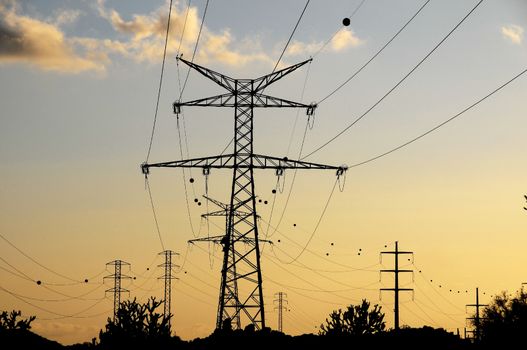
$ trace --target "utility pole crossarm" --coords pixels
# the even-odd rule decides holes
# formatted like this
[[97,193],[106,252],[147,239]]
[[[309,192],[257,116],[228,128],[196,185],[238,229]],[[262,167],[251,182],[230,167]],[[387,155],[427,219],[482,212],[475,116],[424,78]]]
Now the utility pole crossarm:
[[381,254],[413,254],[413,252],[409,251],[396,251],[398,252],[392,251],[382,251]]
[[170,162],[154,163],[151,164],[145,163],[141,165],[142,170],[145,175],[149,174],[149,168],[156,167],[181,168],[200,168],[209,169],[213,168],[222,169],[231,169],[235,167],[240,168],[267,169],[306,169],[329,170],[335,170],[340,174],[347,170],[347,165],[335,166],[295,160],[291,160],[287,158],[283,158],[253,154],[254,155],[240,153],[238,156],[245,157],[253,159],[252,165],[248,162],[235,165],[235,158],[233,154],[222,155],[205,157],[174,161]]
[[176,59],[181,61],[201,74],[206,77],[213,81],[219,85],[232,92],[236,91],[235,90],[235,79],[209,69],[186,60],[180,57]]
[[413,270],[401,269],[382,269],[384,270],[380,270],[380,272],[392,273],[403,272],[413,272]]
[[413,291],[413,289],[411,288],[380,288],[381,291]]

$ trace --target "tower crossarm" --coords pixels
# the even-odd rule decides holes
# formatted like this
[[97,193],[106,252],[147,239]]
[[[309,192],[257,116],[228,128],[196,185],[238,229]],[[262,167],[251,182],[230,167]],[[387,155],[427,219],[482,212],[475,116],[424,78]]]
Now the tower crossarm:
[[235,79],[232,78],[225,75],[186,60],[180,57],[176,60],[181,61],[204,76],[213,81],[219,85],[232,92],[236,91],[235,90]]
[[[207,78],[213,81],[233,93],[236,89],[236,80],[230,77],[186,60],[178,56],[178,61],[181,61]],[[304,65],[312,61],[312,58],[299,63],[260,77],[253,80],[254,84],[254,91],[256,92],[264,89],[271,84],[279,80]]]
[[314,106],[312,105],[293,101],[264,94],[258,94],[242,93],[238,93],[238,99],[236,100],[235,95],[231,93],[227,93],[184,102],[177,101],[173,103],[173,111],[176,115],[180,113],[180,107],[185,106],[212,107],[250,107],[271,108],[275,107],[309,108]]
[[253,162],[244,162],[235,165],[235,158],[233,154],[222,155],[189,159],[167,162],[149,164],[144,162],[141,166],[143,174],[148,175],[150,168],[155,167],[182,168],[203,168],[209,169],[213,168],[222,169],[231,169],[235,167],[239,168],[268,169],[282,170],[289,169],[306,169],[329,170],[336,170],[339,175],[346,171],[348,167],[343,165],[339,166],[327,165],[284,158],[253,154],[239,154],[239,157],[252,157]]
[[[217,236],[212,236],[201,238],[193,239],[188,241],[189,244],[192,244],[200,242],[211,242],[219,244],[223,244],[225,235],[219,235]],[[246,244],[250,244],[254,245],[256,241],[252,238],[248,237],[244,237],[239,240],[241,242]],[[258,239],[259,242],[263,242],[271,244],[273,244],[273,242],[269,240],[262,239]]]
[[309,59],[299,63],[277,71],[263,76],[254,80],[255,91],[259,91],[264,89],[271,84],[277,81],[286,75],[287,75],[306,64],[311,62],[313,59]]
[[[215,211],[207,213],[201,215],[202,218],[213,217],[226,216],[226,211],[224,210],[218,210],[220,211]],[[231,215],[233,215],[237,217],[246,217],[252,214],[244,212],[237,211],[233,211]]]

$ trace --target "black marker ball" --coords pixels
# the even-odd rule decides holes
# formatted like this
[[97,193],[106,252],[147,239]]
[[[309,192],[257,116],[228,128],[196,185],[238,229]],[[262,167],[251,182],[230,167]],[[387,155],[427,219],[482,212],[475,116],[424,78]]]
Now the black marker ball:
[[342,20],[342,24],[345,26],[349,26],[350,24],[350,18],[345,18]]

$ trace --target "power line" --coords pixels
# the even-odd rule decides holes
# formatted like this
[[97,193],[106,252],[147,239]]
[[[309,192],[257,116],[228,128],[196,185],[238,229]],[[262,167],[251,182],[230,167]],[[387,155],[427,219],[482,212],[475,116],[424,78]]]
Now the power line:
[[88,308],[85,309],[71,315],[67,315],[55,312],[46,308],[41,307],[24,299],[22,296],[7,289],[1,286],[0,285],[0,290],[1,290],[12,296],[17,299],[35,308],[48,313],[58,316],[60,316],[60,318],[82,318],[77,316],[78,315],[90,309],[101,302],[102,301],[106,298],[102,298]]
[[[76,283],[73,284],[81,284],[86,282],[84,281],[83,281],[69,277],[54,270],[44,265],[23,251],[15,245],[3,235],[0,232],[0,238],[3,240],[16,250],[25,257],[37,265],[49,272],[55,275],[71,281]],[[98,276],[104,272],[104,271],[92,277],[93,278],[94,278]],[[5,262],[4,258],[2,260]],[[9,265],[12,267],[14,266]],[[26,274],[21,273],[24,275]]]
[[[399,30],[373,55],[370,59],[355,72],[347,79],[336,88],[323,98],[317,103],[318,105],[325,101],[348,83],[376,58],[401,32],[405,29],[422,10],[431,0],[427,0]],[[337,34],[335,33],[334,37]]]
[[[322,45],[320,49],[318,49],[312,57],[315,58],[319,53],[323,51],[328,44],[333,40],[338,33],[342,31],[342,27],[339,28],[339,29],[335,31],[331,37]],[[351,20],[353,17],[355,15],[365,2],[367,0],[362,0],[357,7],[356,7],[348,18],[349,19]]]
[[155,207],[154,203],[150,186],[148,177],[145,177],[145,182],[148,193],[152,211],[156,228],[156,229],[161,246],[164,252],[165,248],[164,244],[160,230]]
[[330,202],[333,196],[336,187],[338,182],[338,176],[334,184],[332,189],[321,214],[314,229],[306,243],[299,253],[289,262],[284,262],[282,263],[289,264],[290,264],[298,260],[300,257],[306,250],[317,231],[323,218],[324,217]]
[[316,153],[331,143],[347,131],[369,113],[376,107],[387,97],[405,81],[415,70],[420,67],[422,63],[446,41],[454,32],[476,9],[484,0],[479,0],[477,4],[449,31],[432,49],[406,74],[390,89],[376,102],[362,114],[351,123],[338,133],[320,146],[315,149],[305,156],[300,159],[303,160],[307,158]]
[[411,144],[433,132],[443,126],[452,121],[473,108],[502,89],[527,72],[527,68],[518,74],[491,92],[475,102],[458,113],[453,116],[425,132],[414,138],[390,150],[373,157],[366,160],[349,166],[351,168],[363,165],[371,162],[388,155]]
[[172,0],[170,0],[167,24],[167,28],[166,33],[164,46],[163,57],[160,76],[158,89],[156,103],[153,123],[151,135],[149,145],[145,162],[148,162],[152,147],[156,124],[159,106],[160,97],[162,85],[166,56],[167,46],[169,33],[170,23],[172,8]]
[[274,67],[272,71],[272,73],[274,73],[278,66],[289,44],[306,10],[311,0],[307,0],[307,1],[290,35]]
[[190,8],[191,2],[191,0],[189,0],[187,4],[187,8],[184,21],[183,28],[181,33],[180,40],[178,47],[177,54],[179,55],[183,39],[187,23],[188,16]]
[[[203,14],[198,34],[191,59],[190,62],[193,63],[198,46],[202,31],[209,3],[209,0],[207,0],[206,3]],[[189,67],[183,86],[180,93],[179,100],[181,100],[184,91],[186,87],[191,69],[190,67]]]
[[[311,250],[306,248],[306,251],[323,260],[331,263],[338,266],[354,271],[373,271],[378,272],[378,270],[370,270],[370,268],[378,265],[378,263],[368,266],[359,268],[344,264],[334,261],[315,252]],[[294,244],[301,248],[304,246],[295,241],[282,232],[278,230],[277,231],[280,235]],[[322,272],[349,272],[347,271],[319,271]],[[260,218],[261,222],[267,223],[266,219]],[[292,266],[298,266],[297,264]],[[314,268],[313,271],[317,271]],[[278,257],[276,258],[280,261]],[[273,226],[270,227],[274,228]]]

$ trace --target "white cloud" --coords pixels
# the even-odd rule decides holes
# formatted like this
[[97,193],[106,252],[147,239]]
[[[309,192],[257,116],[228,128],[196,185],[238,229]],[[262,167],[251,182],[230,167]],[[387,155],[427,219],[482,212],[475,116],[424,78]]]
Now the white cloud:
[[288,56],[311,55],[316,53],[322,49],[328,49],[334,52],[339,52],[349,48],[357,47],[363,44],[364,40],[359,38],[351,29],[341,29],[332,37],[330,41],[326,43],[321,41],[319,42],[314,41],[307,43],[296,40],[291,41],[286,53]]
[[334,51],[338,52],[350,47],[356,47],[362,45],[364,41],[356,36],[351,29],[343,29],[336,34],[331,41],[331,46]]
[[523,38],[524,28],[518,25],[510,24],[511,25],[503,26],[501,28],[501,32],[504,38],[508,40],[514,44],[520,45],[522,42]]
[[[167,21],[166,4],[148,15],[133,15],[130,20],[123,19],[122,15],[115,10],[106,8],[103,0],[98,0],[98,6],[99,14],[111,24],[115,31],[130,36],[128,40],[100,42],[101,46],[112,52],[118,52],[138,61],[156,63],[160,61],[163,52]],[[198,53],[198,59],[200,63],[216,60],[229,65],[243,65],[255,61],[267,61],[271,62],[270,58],[259,49],[259,45],[255,45],[258,49],[250,51],[235,49],[233,45],[237,42],[228,29],[215,33],[204,26],[200,37]],[[171,15],[169,41],[167,47],[167,55],[175,55],[179,52],[184,54],[184,57],[191,57],[198,35],[201,22],[197,7],[190,7],[188,14],[185,6],[180,9],[174,5]],[[185,27],[183,38],[180,36]]]
[[[94,53],[79,54],[72,40],[68,39],[56,24],[46,22],[18,14],[16,6],[5,6],[6,2],[0,5],[0,48],[0,64],[21,63],[42,69],[67,73],[77,73],[85,71],[92,71],[105,72],[104,56]],[[63,17],[63,21],[67,18],[72,18],[71,14]]]
[[[77,73],[89,71],[104,73],[113,59],[124,57],[138,62],[159,63],[162,58],[166,33],[168,1],[150,13],[125,16],[115,9],[107,8],[104,0],[97,0],[96,7],[99,16],[107,21],[117,35],[112,35],[113,39],[69,36],[62,30],[61,26],[73,23],[83,14],[79,11],[64,9],[57,10],[51,18],[43,20],[20,14],[21,9],[15,0],[0,0],[0,64],[21,63],[44,70],[66,73]],[[226,65],[239,66],[257,62],[272,66],[279,51],[268,54],[261,46],[261,42],[258,36],[236,38],[228,28],[216,32],[203,25],[196,60],[202,64],[215,61]],[[187,5],[178,2],[172,7],[170,26],[169,41],[167,45],[167,57],[173,57],[180,52],[186,58],[191,57],[198,37],[201,21],[197,7],[190,7],[187,14]],[[336,52],[360,45],[364,42],[348,29],[341,29],[327,45],[327,49]],[[290,43],[286,56],[293,56],[313,54],[323,46],[323,42],[305,43],[297,40]],[[287,62],[281,62],[282,67]]]

